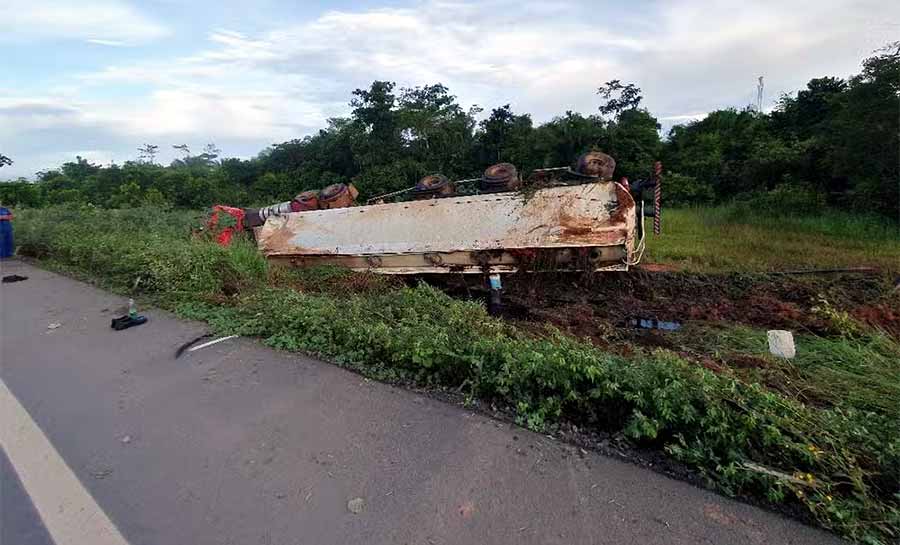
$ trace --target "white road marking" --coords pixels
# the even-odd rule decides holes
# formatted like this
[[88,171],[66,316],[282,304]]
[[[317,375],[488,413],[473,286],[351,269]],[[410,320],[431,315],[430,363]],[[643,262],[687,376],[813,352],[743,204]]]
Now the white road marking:
[[118,529],[92,497],[4,382],[0,378],[0,443],[56,545],[129,545]]
[[212,340],[194,347],[188,349],[188,352],[192,352],[201,349],[238,337],[238,335],[232,335]]

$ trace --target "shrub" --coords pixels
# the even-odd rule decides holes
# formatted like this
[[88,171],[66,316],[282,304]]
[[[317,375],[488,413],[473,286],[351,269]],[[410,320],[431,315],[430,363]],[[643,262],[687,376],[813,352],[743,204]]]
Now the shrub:
[[747,194],[736,200],[735,214],[741,216],[783,216],[788,217],[800,215],[812,215],[822,213],[825,209],[825,197],[805,184],[799,185],[788,183],[782,183],[770,191]]
[[714,191],[711,185],[701,182],[693,177],[680,174],[676,172],[670,172],[665,174],[662,187],[664,204],[675,206],[705,204],[711,202],[714,198]]

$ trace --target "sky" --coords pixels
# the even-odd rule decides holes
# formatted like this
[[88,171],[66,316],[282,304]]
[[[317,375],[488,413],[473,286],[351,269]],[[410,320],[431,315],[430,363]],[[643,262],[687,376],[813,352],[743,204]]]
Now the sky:
[[0,0],[0,152],[16,162],[0,171],[0,179],[28,176],[81,156],[100,164],[137,159],[137,147],[147,143],[160,146],[159,162],[167,163],[177,155],[171,146],[185,143],[197,153],[211,141],[228,157],[252,157],[267,146],[313,133],[331,117],[347,115],[352,89],[367,87],[375,79],[395,81],[401,88],[443,82],[465,107],[476,104],[487,110],[507,104],[542,123],[569,110],[590,114],[598,109],[597,87],[614,78],[642,87],[645,105],[666,127],[690,121],[718,108],[741,108],[755,102],[757,77],[765,76],[764,108],[771,108],[783,92],[796,92],[811,78],[829,75],[844,77],[858,72],[861,60],[886,43],[900,39],[900,1],[892,0],[617,1],[595,0],[376,1],[200,0]]

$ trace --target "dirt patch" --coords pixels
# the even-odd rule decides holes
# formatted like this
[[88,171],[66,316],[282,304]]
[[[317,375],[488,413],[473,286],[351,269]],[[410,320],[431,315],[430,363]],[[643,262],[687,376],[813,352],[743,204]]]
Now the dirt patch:
[[893,308],[887,303],[880,303],[873,305],[862,305],[852,310],[853,317],[870,326],[877,327],[900,339],[900,310]]
[[675,265],[668,264],[650,263],[643,263],[637,266],[637,270],[647,272],[677,272],[681,270],[681,268]]
[[769,367],[770,365],[768,361],[760,357],[744,354],[732,354],[725,358],[728,363],[729,367],[742,369],[765,368]]
[[[865,323],[900,336],[900,303],[884,300],[892,285],[888,279],[867,275],[839,275],[797,278],[774,275],[703,275],[683,273],[633,271],[629,273],[610,273],[587,278],[583,275],[548,274],[514,275],[505,282],[505,295],[515,306],[527,308],[532,319],[547,322],[570,334],[600,340],[607,345],[609,336],[625,331],[628,319],[638,318],[682,322],[692,321],[741,324],[768,329],[787,329],[827,335],[834,333],[829,322],[813,309],[824,298],[837,308],[844,309]],[[648,345],[658,345],[652,337],[625,332],[624,336],[649,339]]]

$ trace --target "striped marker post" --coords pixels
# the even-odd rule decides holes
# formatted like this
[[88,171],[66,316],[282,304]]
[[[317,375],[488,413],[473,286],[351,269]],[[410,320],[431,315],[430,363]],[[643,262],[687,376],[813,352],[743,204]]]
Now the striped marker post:
[[654,192],[654,210],[653,231],[656,236],[660,235],[661,221],[661,193],[662,171],[662,164],[659,160],[654,163],[654,177],[655,181]]

